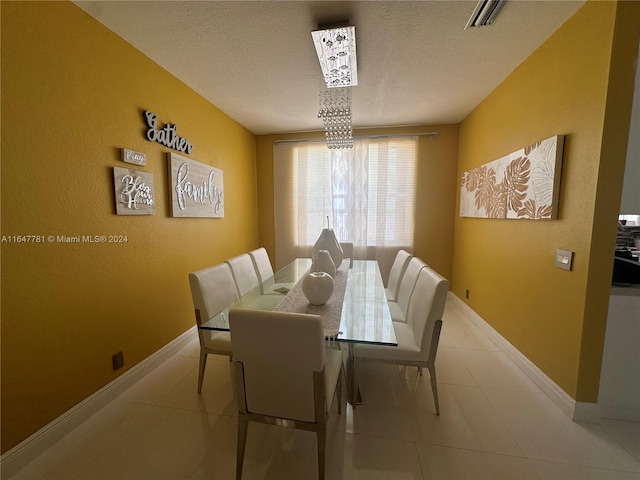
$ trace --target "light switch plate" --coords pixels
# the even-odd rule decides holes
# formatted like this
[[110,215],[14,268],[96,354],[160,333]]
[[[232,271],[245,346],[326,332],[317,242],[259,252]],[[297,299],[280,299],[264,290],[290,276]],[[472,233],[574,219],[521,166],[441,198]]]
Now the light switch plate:
[[573,252],[571,251],[561,249],[557,249],[555,259],[555,266],[561,269],[571,271]]

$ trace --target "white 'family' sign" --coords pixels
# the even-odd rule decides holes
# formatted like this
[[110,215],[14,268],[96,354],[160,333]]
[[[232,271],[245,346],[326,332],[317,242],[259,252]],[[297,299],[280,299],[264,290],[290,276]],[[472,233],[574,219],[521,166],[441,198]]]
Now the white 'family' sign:
[[171,216],[176,217],[201,217],[220,218],[224,217],[223,171],[219,169],[182,156],[174,153],[168,153],[169,179],[171,202]]

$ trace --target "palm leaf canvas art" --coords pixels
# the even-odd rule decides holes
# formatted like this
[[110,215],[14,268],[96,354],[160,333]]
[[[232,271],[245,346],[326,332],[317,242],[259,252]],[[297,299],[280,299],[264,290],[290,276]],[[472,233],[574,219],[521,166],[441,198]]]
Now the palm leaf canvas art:
[[557,215],[564,136],[556,135],[521,149],[494,161],[464,172],[461,177],[460,216],[467,217],[521,219],[556,219]]

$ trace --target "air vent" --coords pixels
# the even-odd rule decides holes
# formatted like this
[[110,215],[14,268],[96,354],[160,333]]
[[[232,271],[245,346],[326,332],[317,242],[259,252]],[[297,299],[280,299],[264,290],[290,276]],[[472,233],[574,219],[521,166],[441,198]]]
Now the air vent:
[[489,26],[495,23],[497,17],[507,0],[480,0],[474,10],[464,30],[473,27]]

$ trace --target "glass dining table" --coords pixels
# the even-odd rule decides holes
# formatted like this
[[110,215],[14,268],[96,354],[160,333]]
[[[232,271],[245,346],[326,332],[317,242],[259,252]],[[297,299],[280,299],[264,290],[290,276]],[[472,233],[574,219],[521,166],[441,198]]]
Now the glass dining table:
[[[392,346],[398,345],[378,264],[375,260],[346,260],[340,268],[346,276],[346,282],[339,288],[344,288],[344,295],[339,316],[339,326],[334,334],[327,337],[328,342],[342,342],[348,345],[347,371],[350,376],[353,344],[364,343]],[[287,310],[281,306],[290,303],[290,296],[300,289],[301,281],[311,266],[311,258],[297,258],[277,272],[271,277],[244,295],[226,309],[201,324],[200,328],[212,330],[229,330],[229,313],[230,309]],[[314,306],[305,301],[301,308],[299,303],[295,313],[306,313],[317,314],[324,318],[324,306]],[[336,306],[326,305],[326,317]],[[354,396],[349,392],[350,401],[354,402]],[[335,290],[333,296],[340,297]]]
[[[352,267],[348,269],[338,334],[333,340],[350,343],[367,343],[398,346],[379,268],[377,262],[372,260],[354,260]],[[230,309],[243,309],[274,310],[285,297],[310,269],[311,260],[306,258],[297,258],[262,283],[248,292],[226,309],[204,322],[200,328],[212,330],[229,330],[228,313]],[[321,309],[310,307],[309,311],[318,312],[322,317]]]

